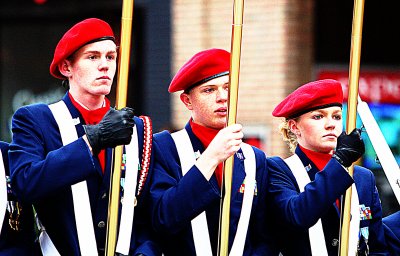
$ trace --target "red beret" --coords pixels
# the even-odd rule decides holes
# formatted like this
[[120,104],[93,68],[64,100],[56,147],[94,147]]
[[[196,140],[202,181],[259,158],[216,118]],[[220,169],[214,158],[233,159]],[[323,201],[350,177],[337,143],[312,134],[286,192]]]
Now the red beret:
[[62,61],[67,58],[77,50],[86,44],[102,40],[114,40],[114,34],[109,24],[102,20],[95,18],[90,18],[82,21],[76,24],[70,29],[66,32],[57,45],[55,50],[54,55],[52,62],[50,66],[50,74],[57,78],[62,79],[66,79],[60,72],[58,68],[58,64]]
[[209,49],[200,52],[196,54],[188,61],[183,65],[174,77],[170,84],[168,91],[171,93],[174,92],[187,89],[206,82],[212,79],[225,75],[229,74],[230,66],[230,53],[225,50],[221,49]]
[[290,94],[279,104],[275,108],[272,113],[273,116],[277,117],[294,118],[313,110],[325,108],[333,106],[342,106],[343,98],[343,93],[341,85],[338,81],[331,79],[324,79],[310,82],[301,86],[294,91]]

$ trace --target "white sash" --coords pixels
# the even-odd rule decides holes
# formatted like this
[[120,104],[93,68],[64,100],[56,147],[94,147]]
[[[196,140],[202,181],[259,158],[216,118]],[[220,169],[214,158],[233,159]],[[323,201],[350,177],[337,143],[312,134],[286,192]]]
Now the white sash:
[[[208,226],[205,212],[202,212],[196,217],[191,221],[194,243],[195,245],[196,255],[207,256],[212,256],[212,252],[210,240],[209,235]],[[171,135],[174,140],[177,149],[181,164],[182,175],[185,175],[189,170],[196,162],[196,157],[188,134],[185,129],[184,129],[171,134]]]
[[[118,240],[116,247],[116,251],[125,255],[129,255],[130,243],[131,239],[133,222],[135,201],[135,194],[137,182],[137,175],[139,164],[138,142],[136,126],[134,126],[131,143],[125,147],[126,155],[126,169],[125,174],[124,197],[121,213],[121,217],[119,229]],[[86,181],[81,182],[71,186],[73,195],[74,208],[78,237],[81,253],[83,256],[88,255],[98,255],[96,242],[95,238],[89,198]],[[62,100],[49,106],[59,127],[64,146],[65,145],[74,141],[78,138],[75,127],[75,124],[67,107]],[[45,247],[54,252],[57,250],[47,234],[44,228],[43,241],[43,247],[41,242],[42,252]],[[42,253],[45,255],[56,255],[49,251],[48,254]]]
[[384,137],[376,121],[371,112],[367,103],[362,101],[360,97],[358,97],[358,101],[357,110],[371,142],[377,155],[390,185],[399,204],[400,204],[400,189],[399,185],[400,179],[400,171],[399,166]]
[[[93,223],[87,186],[86,181],[83,181],[71,186],[73,198],[76,225],[80,249],[83,256],[98,255]],[[50,105],[49,106],[58,125],[63,144],[66,145],[78,139],[78,137],[73,119],[67,107],[63,101],[58,102]]]
[[136,126],[134,126],[132,138],[130,144],[125,146],[126,156],[126,162],[125,179],[123,199],[121,213],[121,218],[120,222],[119,229],[118,239],[116,247],[116,251],[124,255],[128,255],[129,253],[132,231],[134,214],[135,200],[136,200],[135,196],[137,184],[137,180],[139,165],[139,149]]
[[[245,189],[242,206],[242,210],[230,255],[242,255],[244,247],[252,205],[253,197],[255,189],[255,159],[254,152],[250,145],[242,143],[242,151],[246,158],[245,163],[246,176],[245,183]],[[212,254],[208,228],[205,212],[203,212],[191,221],[196,254],[196,255],[207,256]],[[171,134],[176,146],[181,163],[182,175],[185,175],[190,168],[196,163],[196,156],[189,137],[185,129],[181,130]]]
[[2,229],[3,221],[5,216],[7,205],[7,190],[6,175],[5,168],[3,160],[2,154],[0,151],[0,234]]
[[[360,217],[359,208],[359,202],[358,198],[357,191],[353,183],[352,188],[351,214],[352,216],[350,226],[349,246],[348,255],[356,255],[357,249],[359,229],[359,221]],[[325,241],[321,219],[319,219],[316,224],[309,229],[309,237],[312,255],[317,256],[323,256],[328,255],[326,246]],[[307,172],[298,156],[295,154],[290,157],[284,160],[291,170],[299,186],[300,192],[304,192],[304,189],[307,184],[311,182]]]
[[230,256],[239,256],[243,255],[244,247],[248,229],[254,194],[256,186],[256,179],[255,175],[256,171],[256,161],[254,152],[252,147],[248,144],[242,142],[241,148],[245,158],[244,162],[246,174],[245,181],[245,189],[243,199],[241,215],[239,220],[237,229],[232,247],[230,251]]

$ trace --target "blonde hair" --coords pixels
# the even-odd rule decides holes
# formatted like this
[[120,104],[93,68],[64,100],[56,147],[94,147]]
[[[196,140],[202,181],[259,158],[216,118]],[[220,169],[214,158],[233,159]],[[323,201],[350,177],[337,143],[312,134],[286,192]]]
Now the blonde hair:
[[[288,120],[284,119],[282,122],[279,126],[279,131],[281,134],[283,141],[287,143],[289,147],[290,152],[293,153],[294,153],[296,148],[298,144],[297,137],[290,129],[288,124]],[[297,121],[297,118],[292,119],[296,121]]]

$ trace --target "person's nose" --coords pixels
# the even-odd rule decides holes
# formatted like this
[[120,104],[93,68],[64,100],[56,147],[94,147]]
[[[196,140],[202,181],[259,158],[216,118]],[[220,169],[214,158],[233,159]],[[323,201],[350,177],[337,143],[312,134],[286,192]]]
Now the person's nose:
[[224,88],[219,88],[217,92],[217,101],[227,101],[228,99],[228,90],[227,90]]
[[102,57],[101,59],[100,57],[99,70],[108,70],[109,68],[109,63],[106,57]]
[[337,125],[337,121],[332,118],[328,117],[326,120],[326,125],[325,123],[326,128],[331,130],[335,129],[336,125]]

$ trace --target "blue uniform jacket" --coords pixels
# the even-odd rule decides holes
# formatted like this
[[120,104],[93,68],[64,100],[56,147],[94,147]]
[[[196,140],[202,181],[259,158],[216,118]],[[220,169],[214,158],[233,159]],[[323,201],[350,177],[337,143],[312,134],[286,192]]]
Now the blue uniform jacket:
[[[77,109],[73,106],[67,93],[63,98],[73,118],[80,117],[80,124],[76,125],[79,139],[63,147],[57,124],[48,106],[44,104],[35,104],[18,109],[14,115],[12,121],[13,140],[10,146],[9,156],[13,187],[20,199],[29,203],[33,203],[40,219],[50,237],[61,255],[80,255],[77,232],[74,215],[71,185],[86,180],[88,188],[93,221],[97,244],[100,255],[104,251],[106,235],[111,166],[112,150],[106,149],[106,167],[103,176],[98,158],[92,156],[85,142],[81,137],[85,134],[83,127],[84,121]],[[147,255],[154,255],[157,247],[142,231],[147,231],[144,216],[148,215],[142,207],[145,203],[146,187],[140,197],[136,208],[130,254],[133,254],[134,248],[138,247],[137,251]],[[142,152],[143,142],[143,121],[135,116],[136,125],[138,132],[139,152]]]
[[[214,174],[208,182],[196,166],[193,166],[183,178],[179,158],[173,139],[168,132],[166,131],[154,135],[154,163],[153,178],[151,184],[152,216],[153,225],[162,237],[163,255],[183,255],[187,256],[196,255],[190,221],[205,210],[213,253],[216,256],[218,237],[219,213],[220,201],[220,189]],[[268,174],[265,154],[254,147],[257,165],[256,175],[257,187],[257,194],[254,198],[247,236],[243,255],[269,255],[269,235],[264,222],[268,217],[266,204],[267,180]],[[239,219],[243,197],[239,190],[245,177],[244,163],[241,151],[235,154],[233,172],[229,234],[229,248],[231,248]],[[192,143],[194,151],[204,152],[202,144],[194,135],[188,123],[186,128]]]
[[385,234],[385,236],[389,251],[390,251],[391,255],[400,255],[400,211],[397,212],[392,214],[384,218],[383,219],[383,223]]
[[[32,206],[28,204],[22,206],[21,214],[19,218],[20,222],[19,230],[15,230],[10,227],[9,222],[9,213],[6,209],[6,214],[3,223],[0,238],[0,255],[6,256],[8,255],[12,256],[17,255],[21,256],[26,255],[41,255],[39,246],[37,242],[35,242],[34,217],[33,216]],[[8,154],[8,150],[9,146],[8,143],[0,141],[0,147],[5,167],[6,176],[9,176]],[[16,202],[16,198],[12,191],[12,190],[8,189],[8,200]]]
[[[340,197],[353,182],[353,180],[344,168],[334,159],[330,160],[325,168],[320,172],[301,150],[297,147],[296,152],[305,166],[309,168],[308,173],[312,182],[305,187],[304,193],[299,194],[299,188],[294,176],[289,168],[281,158],[275,157],[268,159],[270,170],[269,192],[271,197],[271,203],[275,213],[275,218],[272,226],[277,235],[277,243],[281,248],[283,255],[311,255],[308,230],[312,226],[322,217],[322,222],[328,254],[337,256],[339,233],[339,211],[335,203],[336,199]],[[389,255],[386,250],[382,222],[382,212],[379,197],[372,172],[359,166],[355,166],[354,173],[354,179],[358,194],[360,203],[371,209],[372,219],[365,219],[360,221],[360,228],[368,227],[369,235],[369,255]],[[361,252],[366,250],[364,238],[360,243]]]

